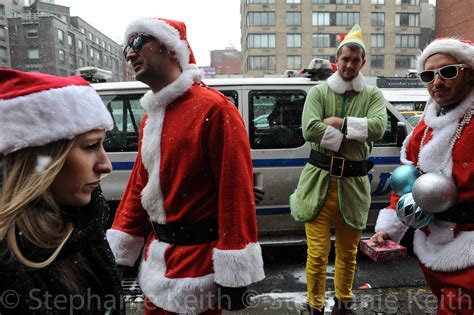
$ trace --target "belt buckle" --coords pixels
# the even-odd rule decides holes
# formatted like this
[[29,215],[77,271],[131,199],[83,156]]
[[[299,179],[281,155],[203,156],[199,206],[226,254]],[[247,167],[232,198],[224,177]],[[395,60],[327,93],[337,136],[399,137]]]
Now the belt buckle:
[[330,168],[329,170],[330,176],[332,176],[338,178],[342,177],[343,175],[344,168],[345,164],[345,158],[343,157],[331,156]]

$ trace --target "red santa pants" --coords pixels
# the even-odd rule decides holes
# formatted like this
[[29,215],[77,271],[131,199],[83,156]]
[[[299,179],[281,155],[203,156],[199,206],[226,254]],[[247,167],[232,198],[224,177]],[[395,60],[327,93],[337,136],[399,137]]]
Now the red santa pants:
[[466,315],[470,315],[474,314],[474,267],[454,272],[437,272],[430,269],[420,263],[421,268],[424,274],[425,278],[433,293],[438,298],[438,304],[437,315],[451,315],[455,314]]
[[[176,313],[170,312],[162,309],[156,306],[149,300],[145,297],[144,306],[144,315],[173,315],[178,313]],[[211,309],[199,314],[206,315],[221,315],[223,310],[215,308],[217,309]]]

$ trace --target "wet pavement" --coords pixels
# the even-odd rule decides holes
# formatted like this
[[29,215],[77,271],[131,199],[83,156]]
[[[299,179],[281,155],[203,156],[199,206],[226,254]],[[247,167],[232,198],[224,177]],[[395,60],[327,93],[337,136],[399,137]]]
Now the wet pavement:
[[[353,311],[357,315],[408,314],[436,314],[436,299],[428,288],[424,287],[404,287],[402,288],[384,288],[357,290],[353,290],[354,300],[352,307]],[[299,315],[310,314],[306,309],[306,292],[293,292],[291,293],[268,293],[254,296],[250,301],[251,305],[245,310],[234,312],[222,312],[228,315],[234,314],[234,315],[287,314],[295,314]],[[130,298],[127,304],[127,315],[134,315],[143,314],[143,297],[139,295]],[[333,292],[328,292],[326,296],[326,314],[330,314],[333,306]]]

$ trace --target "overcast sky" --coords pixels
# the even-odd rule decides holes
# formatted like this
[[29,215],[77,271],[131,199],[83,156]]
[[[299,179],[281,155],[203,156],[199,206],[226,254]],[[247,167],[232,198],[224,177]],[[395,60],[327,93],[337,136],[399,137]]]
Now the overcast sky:
[[184,21],[187,27],[188,40],[193,50],[198,65],[205,66],[210,65],[210,50],[224,49],[230,43],[240,51],[240,0],[153,0],[71,0],[55,0],[56,4],[70,7],[71,16],[78,16],[112,39],[121,44],[123,43],[123,33],[128,22],[141,17],[160,17],[177,20]]
[[[160,17],[184,21],[187,26],[188,39],[195,55],[197,64],[201,66],[206,66],[210,64],[210,50],[224,49],[230,43],[240,51],[240,0],[129,0],[56,0],[56,4],[70,7],[71,15],[78,16],[118,43],[123,45],[123,33],[127,24],[132,20],[143,17]],[[435,0],[429,2],[435,4]]]

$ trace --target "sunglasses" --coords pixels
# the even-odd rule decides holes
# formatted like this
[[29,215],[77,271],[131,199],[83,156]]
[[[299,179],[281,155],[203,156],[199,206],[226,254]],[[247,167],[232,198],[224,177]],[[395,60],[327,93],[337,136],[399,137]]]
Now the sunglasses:
[[131,48],[136,53],[137,53],[142,49],[144,44],[150,41],[153,37],[147,34],[142,33],[137,35],[136,35],[131,42],[126,45],[125,46],[123,50],[123,54],[125,58],[126,58]]
[[431,83],[434,79],[436,74],[439,74],[442,79],[448,80],[455,79],[458,75],[459,73],[459,69],[463,69],[467,67],[467,65],[465,64],[452,64],[454,65],[449,65],[442,67],[438,69],[429,70],[421,71],[418,75],[423,82],[427,83]]

